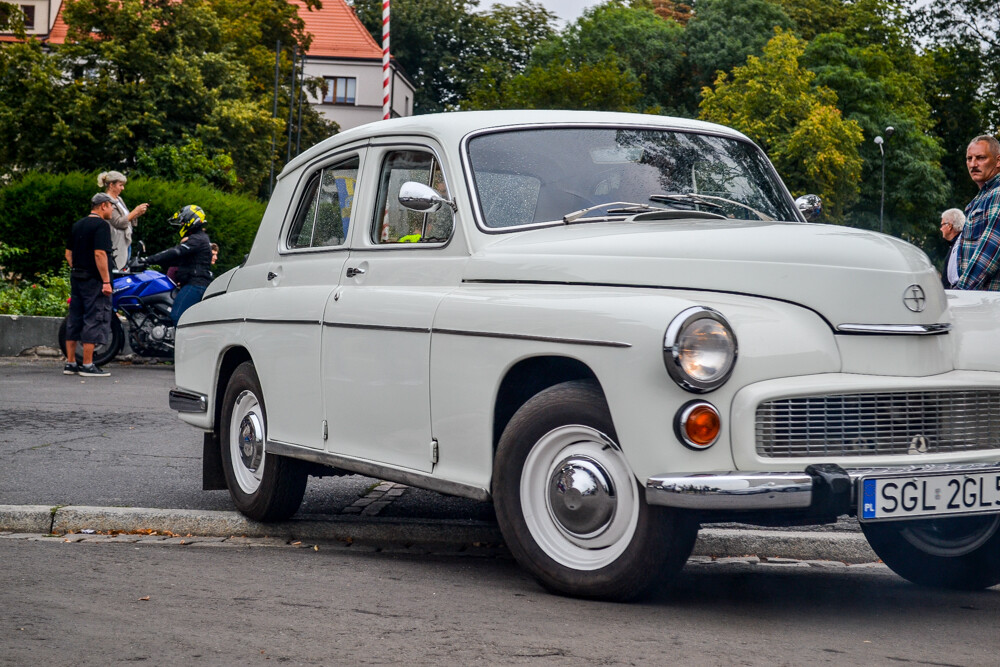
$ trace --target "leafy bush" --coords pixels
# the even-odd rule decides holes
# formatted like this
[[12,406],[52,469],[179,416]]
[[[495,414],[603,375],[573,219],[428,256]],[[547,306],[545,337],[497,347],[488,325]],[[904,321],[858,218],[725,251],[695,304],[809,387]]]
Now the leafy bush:
[[[7,270],[24,278],[39,277],[59,271],[64,262],[65,242],[73,223],[89,213],[91,197],[100,190],[96,182],[96,173],[75,172],[64,174],[30,172],[0,188],[0,209],[6,212],[0,222],[0,238],[14,247],[27,249],[26,253],[9,256],[4,262]],[[138,252],[138,241],[143,240],[150,255],[179,243],[177,229],[167,224],[166,219],[186,204],[197,204],[206,211],[208,222],[206,229],[212,240],[220,245],[216,274],[238,265],[249,250],[264,212],[265,204],[249,196],[225,193],[208,186],[182,182],[162,181],[138,177],[128,181],[122,198],[132,207],[143,202],[150,203],[149,209],[133,230],[133,253]]]
[[57,274],[47,273],[40,276],[36,282],[23,281],[17,276],[7,272],[4,268],[11,258],[25,255],[26,251],[21,248],[13,248],[0,241],[0,314],[15,315],[53,316],[60,317],[65,316],[67,309],[67,300],[70,294],[69,269],[65,261]]

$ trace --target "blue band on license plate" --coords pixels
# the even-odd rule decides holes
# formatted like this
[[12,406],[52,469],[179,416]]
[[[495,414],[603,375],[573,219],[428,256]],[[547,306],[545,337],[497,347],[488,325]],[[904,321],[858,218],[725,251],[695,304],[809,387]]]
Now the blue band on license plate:
[[861,485],[859,516],[860,521],[871,521],[955,515],[987,514],[1000,512],[1000,470],[988,470],[971,473],[869,477],[862,478]]

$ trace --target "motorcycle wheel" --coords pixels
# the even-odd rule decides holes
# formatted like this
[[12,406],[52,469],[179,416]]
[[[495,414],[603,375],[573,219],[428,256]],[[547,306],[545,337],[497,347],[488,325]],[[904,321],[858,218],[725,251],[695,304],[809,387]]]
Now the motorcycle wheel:
[[[111,336],[108,342],[102,345],[95,345],[93,360],[94,365],[102,366],[113,360],[123,349],[125,338],[124,329],[117,314],[113,314],[111,320]],[[59,348],[62,353],[66,354],[66,334],[67,322],[65,318],[60,326],[58,333]],[[82,346],[78,344],[76,350],[76,362],[82,364],[83,355]]]

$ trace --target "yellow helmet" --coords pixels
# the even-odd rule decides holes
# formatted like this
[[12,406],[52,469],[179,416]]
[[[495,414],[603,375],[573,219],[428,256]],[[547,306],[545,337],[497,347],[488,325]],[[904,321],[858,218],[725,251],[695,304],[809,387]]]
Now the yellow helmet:
[[172,225],[180,227],[179,234],[181,238],[185,237],[197,225],[204,225],[206,221],[206,215],[203,209],[196,205],[187,205],[173,215],[168,221]]

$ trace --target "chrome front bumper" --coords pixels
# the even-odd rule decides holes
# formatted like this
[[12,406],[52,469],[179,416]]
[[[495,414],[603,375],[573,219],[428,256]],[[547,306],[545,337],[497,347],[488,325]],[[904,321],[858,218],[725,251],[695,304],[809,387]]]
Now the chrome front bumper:
[[169,393],[169,407],[179,412],[198,413],[203,413],[207,411],[207,396],[199,393],[178,389],[172,389]]
[[649,478],[646,483],[646,500],[648,504],[707,511],[741,511],[818,509],[818,501],[826,501],[832,496],[839,496],[848,504],[856,508],[858,479],[874,473],[971,474],[997,467],[997,463],[976,464],[939,464],[856,469],[844,469],[834,465],[809,466],[804,472],[727,472],[684,475],[660,475]]

